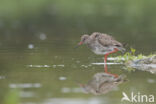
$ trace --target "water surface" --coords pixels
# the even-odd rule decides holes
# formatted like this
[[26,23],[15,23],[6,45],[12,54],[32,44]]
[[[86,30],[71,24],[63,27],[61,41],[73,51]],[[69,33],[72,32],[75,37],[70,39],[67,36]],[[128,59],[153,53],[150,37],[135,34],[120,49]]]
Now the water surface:
[[[115,104],[121,104],[122,92],[124,92],[129,95],[133,92],[137,94],[139,92],[148,95],[152,94],[156,96],[156,75],[147,72],[139,71],[134,71],[130,72],[126,70],[126,68],[122,63],[110,64],[115,62],[110,60],[108,66],[108,70],[113,73],[120,74],[126,74],[128,81],[120,85],[114,90],[106,94],[98,96],[91,94],[85,94],[78,84],[80,83],[85,84],[92,78],[94,74],[104,71],[103,62],[103,56],[98,56],[93,53],[85,46],[79,47],[78,49],[74,49],[80,39],[80,36],[85,33],[90,34],[93,32],[101,32],[110,34],[118,40],[128,44],[127,51],[129,51],[129,47],[133,47],[137,50],[136,54],[142,53],[147,55],[155,52],[156,36],[155,26],[156,21],[155,6],[155,2],[147,2],[144,0],[140,3],[135,1],[119,2],[115,2],[109,0],[92,2],[81,2],[79,3],[70,1],[70,3],[55,0],[46,2],[40,8],[36,8],[41,5],[31,7],[27,10],[31,9],[28,13],[26,9],[16,11],[12,7],[22,8],[20,4],[24,4],[21,2],[15,6],[12,3],[7,10],[10,10],[10,16],[6,16],[6,11],[1,13],[0,22],[0,89],[0,103],[8,102],[14,99],[21,104]],[[118,52],[110,57],[120,55],[123,53]],[[24,3],[26,7],[22,7],[27,8],[28,4]],[[41,2],[37,2],[42,4]]]

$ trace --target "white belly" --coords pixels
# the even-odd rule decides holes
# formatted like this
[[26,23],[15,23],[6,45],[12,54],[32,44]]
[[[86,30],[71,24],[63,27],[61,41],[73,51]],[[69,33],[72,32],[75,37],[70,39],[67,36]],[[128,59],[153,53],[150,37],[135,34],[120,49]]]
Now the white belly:
[[92,50],[95,54],[102,55],[107,54],[109,52],[98,48],[94,48],[96,49]]
[[104,55],[114,50],[115,47],[109,46],[111,47],[107,46],[106,47],[102,45],[95,41],[95,43],[89,44],[88,45],[89,48],[96,54],[100,55]]
[[97,47],[96,47],[93,49],[92,50],[95,54],[102,55],[104,55],[114,50],[114,48],[112,47],[104,47],[101,45]]

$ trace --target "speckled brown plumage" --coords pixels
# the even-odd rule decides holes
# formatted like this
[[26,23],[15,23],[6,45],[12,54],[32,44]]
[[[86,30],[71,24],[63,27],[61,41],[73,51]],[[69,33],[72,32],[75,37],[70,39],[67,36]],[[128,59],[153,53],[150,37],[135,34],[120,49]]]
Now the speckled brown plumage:
[[119,51],[124,52],[125,50],[123,47],[123,45],[112,37],[112,36],[102,33],[96,32],[92,33],[89,37],[89,35],[86,35],[86,34],[81,37],[81,41],[85,44],[96,54],[102,54],[100,55],[106,54],[114,50],[114,48],[117,48]]
[[105,72],[114,76],[116,77],[119,75],[109,73],[107,70],[107,56],[110,54],[114,53],[118,51],[124,52],[125,50],[125,49],[121,43],[116,40],[111,36],[110,35],[98,32],[95,32],[90,35],[84,34],[85,35],[81,36],[81,40],[79,44],[78,45],[78,46],[84,44],[86,44],[94,53],[99,55],[103,55],[105,56],[104,61],[105,65],[106,64],[104,68],[105,68]]

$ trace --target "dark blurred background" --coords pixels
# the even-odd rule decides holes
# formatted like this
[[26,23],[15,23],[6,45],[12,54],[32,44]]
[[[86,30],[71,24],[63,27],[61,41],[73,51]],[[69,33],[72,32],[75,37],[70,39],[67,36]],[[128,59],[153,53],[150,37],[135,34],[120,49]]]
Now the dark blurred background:
[[16,47],[19,51],[23,49],[25,45],[33,41],[41,41],[36,37],[41,34],[46,34],[47,39],[51,40],[53,38],[58,38],[57,44],[69,42],[68,40],[72,40],[70,44],[75,44],[79,39],[80,36],[85,33],[91,34],[93,32],[101,32],[110,34],[114,36],[114,37],[122,42],[127,43],[132,47],[137,49],[141,52],[147,51],[147,54],[155,50],[156,29],[156,12],[155,14],[156,7],[155,5],[156,1],[154,0],[146,1],[148,0],[128,0],[130,1],[120,0],[117,1],[115,0],[70,0],[66,1],[64,0],[0,0],[0,42],[1,48],[12,47]]

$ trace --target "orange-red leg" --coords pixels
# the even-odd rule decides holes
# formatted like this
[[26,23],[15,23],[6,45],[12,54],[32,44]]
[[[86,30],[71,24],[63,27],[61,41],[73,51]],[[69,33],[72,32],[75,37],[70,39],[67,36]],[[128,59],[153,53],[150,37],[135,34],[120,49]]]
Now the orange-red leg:
[[116,77],[118,77],[118,75],[116,74],[112,74],[108,72],[107,65],[107,56],[110,54],[114,53],[118,51],[119,50],[115,48],[114,51],[112,51],[104,55],[105,56],[104,59],[104,67],[105,73],[107,73]]
[[108,54],[104,55],[104,69],[106,73],[108,72],[107,67],[107,58]]

